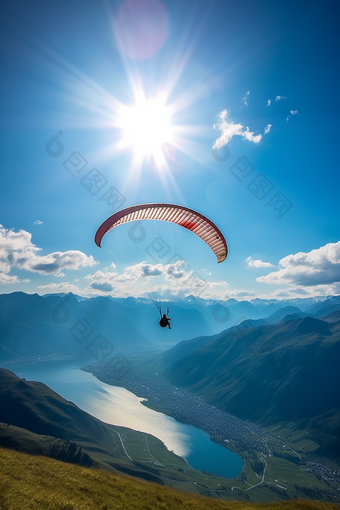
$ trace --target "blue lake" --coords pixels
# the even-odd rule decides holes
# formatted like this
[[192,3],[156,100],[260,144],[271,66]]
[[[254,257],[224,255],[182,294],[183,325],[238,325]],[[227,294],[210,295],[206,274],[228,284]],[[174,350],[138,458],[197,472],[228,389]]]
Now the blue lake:
[[105,422],[152,434],[161,440],[169,450],[186,459],[193,468],[205,471],[228,478],[238,476],[243,467],[243,460],[239,455],[216,443],[212,442],[207,434],[196,428],[179,422],[171,417],[155,411],[141,404],[144,399],[135,395],[124,388],[107,385],[88,373],[81,371],[80,367],[86,365],[86,360],[68,361],[53,360],[55,361],[38,361],[33,363],[8,367],[12,371],[20,377],[45,383],[64,398],[71,401],[85,411]]

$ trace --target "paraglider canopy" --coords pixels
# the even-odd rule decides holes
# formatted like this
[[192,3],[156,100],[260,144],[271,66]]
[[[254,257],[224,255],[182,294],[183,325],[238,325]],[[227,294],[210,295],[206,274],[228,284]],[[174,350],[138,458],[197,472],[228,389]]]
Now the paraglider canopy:
[[223,235],[216,225],[210,220],[201,214],[191,209],[178,205],[159,203],[143,204],[132,206],[117,212],[105,220],[98,229],[95,236],[95,243],[100,247],[103,238],[105,234],[115,227],[124,223],[139,220],[153,220],[164,221],[174,223],[187,229],[193,232],[207,244],[216,255],[218,263],[223,262],[226,258],[228,253],[228,249],[226,241]]

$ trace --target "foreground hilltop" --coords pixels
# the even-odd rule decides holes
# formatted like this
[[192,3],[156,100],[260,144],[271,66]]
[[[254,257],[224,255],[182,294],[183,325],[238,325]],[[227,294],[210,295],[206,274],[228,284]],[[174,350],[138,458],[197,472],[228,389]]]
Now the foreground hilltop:
[[254,504],[239,502],[226,502],[189,494],[155,484],[134,479],[127,476],[100,470],[95,470],[42,457],[35,457],[6,449],[0,448],[0,508],[8,510],[117,510],[147,510],[263,510],[340,510],[340,505],[332,503],[322,503],[306,500],[297,500],[266,504]]

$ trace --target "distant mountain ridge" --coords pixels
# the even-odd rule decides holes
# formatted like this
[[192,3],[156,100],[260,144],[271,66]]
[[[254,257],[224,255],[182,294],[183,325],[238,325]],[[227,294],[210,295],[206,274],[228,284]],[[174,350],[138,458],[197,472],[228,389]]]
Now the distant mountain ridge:
[[45,297],[17,292],[10,294],[0,295],[0,362],[22,357],[65,356],[90,356],[87,346],[99,335],[107,341],[110,348],[123,350],[150,349],[156,345],[164,349],[185,338],[189,338],[200,333],[213,334],[213,330],[198,310],[187,310],[175,305],[171,312],[176,314],[176,322],[170,335],[158,326],[159,314],[153,303],[138,302],[131,299],[123,300],[115,300],[105,297],[98,297],[79,301],[72,293],[64,296],[50,295]]
[[320,318],[340,308],[340,296],[333,296],[320,303],[316,303],[308,308],[306,311],[307,314],[310,315]]
[[288,315],[293,315],[296,317],[305,317],[306,313],[301,311],[300,309],[294,306],[287,306],[278,310],[266,318],[267,323],[273,323],[278,322],[283,319]]
[[[312,306],[319,317],[333,311],[340,297],[334,296],[320,300],[305,299],[280,301],[255,299],[249,302],[230,299],[223,303],[213,300],[205,300],[192,296],[186,298],[173,304],[170,314],[173,318],[171,331],[161,329],[158,324],[159,317],[158,312],[152,301],[146,299],[99,297],[86,299],[72,294],[53,294],[44,296],[16,292],[0,295],[0,360],[7,361],[19,358],[56,357],[90,357],[88,345],[98,336],[103,337],[113,352],[121,351],[150,349],[167,350],[181,341],[217,334],[246,319],[273,322],[282,320],[287,313],[302,316],[308,312],[304,311]],[[77,332],[77,328],[88,328],[83,335],[86,341]],[[77,326],[79,320],[83,320],[82,324]]]

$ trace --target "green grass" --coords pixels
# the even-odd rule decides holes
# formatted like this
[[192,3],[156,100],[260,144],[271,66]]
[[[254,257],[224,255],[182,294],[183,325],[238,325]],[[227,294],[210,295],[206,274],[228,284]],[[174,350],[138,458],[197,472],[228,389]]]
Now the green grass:
[[296,442],[296,445],[308,452],[313,452],[319,449],[320,447],[321,446],[311,439],[305,438],[301,440]]
[[181,492],[155,484],[146,482],[116,473],[111,473],[101,470],[89,469],[43,457],[32,456],[7,449],[0,448],[0,510],[185,510],[258,510],[262,509],[271,510],[339,510],[340,506],[332,503],[323,503],[303,500],[265,504],[253,504],[246,502],[226,502]]
[[294,486],[294,484],[306,487],[317,487],[321,489],[325,487],[323,483],[318,480],[314,475],[305,471],[306,470],[282,458],[271,457],[266,459],[267,461],[267,468],[266,473],[268,480],[273,479],[278,481],[277,483],[288,488]]
[[307,431],[299,429],[295,424],[291,423],[287,423],[283,424],[279,424],[275,426],[267,428],[269,432],[275,436],[279,436],[283,439],[288,441],[292,446],[296,446],[308,452],[313,452],[319,449],[320,445],[311,439]]

